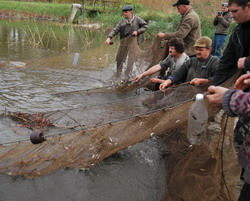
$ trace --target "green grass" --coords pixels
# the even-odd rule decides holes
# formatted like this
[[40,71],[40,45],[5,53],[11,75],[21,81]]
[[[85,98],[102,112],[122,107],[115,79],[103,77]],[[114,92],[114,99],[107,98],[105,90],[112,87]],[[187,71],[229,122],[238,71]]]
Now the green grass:
[[[11,12],[17,15],[29,14],[36,16],[49,16],[55,19],[55,20],[61,17],[69,17],[71,12],[71,4],[42,3],[38,2],[25,2],[6,0],[0,0],[0,10],[3,11]],[[154,36],[159,32],[170,32],[175,31],[179,23],[180,17],[179,13],[175,12],[176,13],[170,15],[163,12],[150,9],[144,8],[139,4],[135,1],[131,1],[131,3],[134,7],[135,13],[141,17],[145,20],[149,22],[149,28],[144,35],[147,38]],[[110,8],[109,12],[104,13],[102,12],[98,12],[94,15],[90,15],[87,11],[80,15],[79,12],[77,15],[80,23],[98,23],[103,24],[103,28],[104,32],[108,32],[111,29],[123,18],[122,13],[120,8]],[[198,10],[197,12],[201,19],[202,33],[203,36],[207,36],[213,38],[215,28],[213,25],[213,16],[206,16]],[[230,29],[230,34],[235,25],[236,24],[233,24]],[[91,6],[86,6],[87,10],[92,9]],[[102,9],[101,7],[97,7],[94,9]],[[123,7],[122,3],[119,7]]]
[[54,4],[48,3],[32,2],[28,2],[8,1],[3,1],[1,0],[0,3],[0,10],[4,11],[23,12],[24,12],[36,15],[45,15],[62,17],[69,16],[71,12],[71,5],[69,4]]

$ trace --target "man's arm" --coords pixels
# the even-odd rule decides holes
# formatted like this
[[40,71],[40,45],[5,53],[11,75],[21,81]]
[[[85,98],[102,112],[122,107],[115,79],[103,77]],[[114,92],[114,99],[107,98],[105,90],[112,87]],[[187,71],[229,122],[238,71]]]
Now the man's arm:
[[187,62],[183,63],[183,65],[179,68],[171,75],[167,78],[171,80],[173,84],[179,83],[180,82],[186,79],[188,71],[192,64],[191,60],[193,59],[188,60]]
[[223,97],[222,106],[226,113],[230,116],[242,116],[248,118],[250,118],[250,93],[248,92],[244,92],[240,90],[228,90]]
[[226,16],[219,18],[219,22],[225,26],[225,27],[229,27],[232,21],[232,17],[231,19],[230,15],[226,15]]
[[216,71],[217,71],[220,60],[218,57],[214,56],[210,59],[210,61],[207,67],[209,68],[209,71],[207,75],[209,76],[207,78],[210,82],[210,80],[214,80],[214,78]]
[[226,113],[230,116],[241,116],[249,118],[250,116],[250,93],[248,92],[243,92],[244,89],[250,86],[250,74],[247,74],[243,75],[239,78],[237,80],[234,87],[237,90],[231,90],[223,87],[219,87],[211,86],[208,89],[209,94],[206,97],[208,98],[209,102],[220,106],[222,105]]
[[122,20],[114,27],[116,28],[112,28],[114,29],[108,34],[108,38],[112,39],[116,34],[120,32],[120,29]]
[[139,82],[142,78],[153,74],[161,70],[161,66],[158,64],[154,66],[149,69],[136,77],[132,80],[135,82]]
[[217,86],[224,82],[234,74],[237,70],[236,51],[236,47],[234,43],[233,42],[233,35],[230,36],[229,42],[223,55],[219,62],[218,68],[215,73],[213,80],[213,84]]
[[246,58],[244,62],[244,67],[246,71],[250,71],[250,56],[246,57]]
[[218,25],[219,18],[216,16],[214,19],[213,23],[215,26]]
[[179,27],[177,31],[175,32],[169,32],[165,33],[165,37],[164,38],[168,40],[174,37],[183,38],[185,38],[189,33],[192,29],[193,27],[193,23],[194,25],[193,19],[189,17],[190,18],[188,18],[183,21],[182,22]]
[[137,17],[137,18],[139,25],[140,28],[137,30],[138,34],[142,34],[143,33],[148,29],[148,25],[147,24],[144,20],[139,17]]

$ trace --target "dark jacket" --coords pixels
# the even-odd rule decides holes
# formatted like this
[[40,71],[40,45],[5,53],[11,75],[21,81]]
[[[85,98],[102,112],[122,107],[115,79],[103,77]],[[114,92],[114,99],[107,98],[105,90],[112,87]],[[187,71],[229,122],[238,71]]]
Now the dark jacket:
[[222,34],[226,35],[228,32],[228,30],[232,21],[231,14],[230,12],[225,12],[227,13],[223,13],[223,17],[221,18],[216,17],[214,20],[214,24],[216,27],[215,34]]
[[[243,40],[243,33],[245,30],[250,24],[249,22],[243,24],[239,24],[235,29],[229,40],[229,42],[225,50],[221,59],[220,60],[219,65],[214,77],[213,82],[214,85],[219,85],[224,82],[228,79],[238,70],[237,65],[238,59],[245,56],[249,56],[248,55],[244,55],[244,52],[248,51],[249,53],[250,51],[250,45],[246,46],[244,41]],[[248,67],[244,69],[246,70],[244,71],[250,71],[249,64]]]
[[120,21],[113,30],[109,33],[108,37],[111,38],[112,38],[117,34],[119,33],[120,35],[120,39],[122,39],[131,35],[132,35],[133,32],[136,31],[140,34],[139,35],[143,33],[147,30],[148,27],[146,22],[138,16],[134,15],[132,19],[130,21],[126,19],[125,18]]
[[250,56],[248,56],[245,61],[244,65],[245,69],[248,69],[249,71],[250,67]]
[[203,78],[207,79],[212,80],[215,72],[217,68],[219,62],[219,58],[215,56],[210,55],[206,60],[201,60],[196,57],[193,57],[191,58],[187,61],[178,69],[170,76],[167,78],[170,79],[174,84],[178,84],[181,82],[190,81],[194,78]]

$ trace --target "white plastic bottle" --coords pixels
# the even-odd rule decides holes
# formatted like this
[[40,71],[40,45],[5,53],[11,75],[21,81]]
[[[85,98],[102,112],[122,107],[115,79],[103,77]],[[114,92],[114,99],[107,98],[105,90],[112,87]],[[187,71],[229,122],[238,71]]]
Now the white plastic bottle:
[[208,122],[208,115],[207,108],[204,102],[204,95],[202,94],[197,94],[195,100],[195,101],[192,105],[189,112],[188,120],[187,137],[189,141],[192,145],[196,144],[200,144],[205,141],[204,140],[206,135],[207,124]]

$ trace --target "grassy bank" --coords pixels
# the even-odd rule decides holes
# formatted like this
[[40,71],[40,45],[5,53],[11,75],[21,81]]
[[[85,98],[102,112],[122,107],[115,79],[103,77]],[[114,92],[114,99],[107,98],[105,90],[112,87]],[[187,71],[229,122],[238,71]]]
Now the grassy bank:
[[41,17],[48,19],[48,18],[56,20],[61,19],[65,19],[69,16],[71,11],[70,9],[70,5],[68,4],[53,4],[49,3],[33,2],[29,2],[9,1],[0,1],[0,10],[2,15],[12,16],[21,17],[19,18],[26,17],[35,19]]
[[[10,1],[0,0],[0,11],[2,15],[6,14],[8,16],[21,17],[26,17],[34,19],[39,18],[55,20],[62,20],[66,22],[71,12],[71,4],[42,3],[36,2],[28,2]],[[145,35],[146,38],[149,38],[161,31],[162,32],[170,32],[175,31],[178,25],[180,18],[179,12],[168,13],[143,7],[139,4],[134,4],[135,13],[141,17],[145,20],[149,22],[149,28]],[[92,13],[90,12],[85,12],[82,14],[78,13],[78,19],[80,23],[98,23],[103,24],[103,28],[106,32],[113,28],[122,17],[120,9],[116,9],[105,13],[103,12]],[[196,9],[201,19],[202,25],[202,34],[212,38],[214,33],[214,27],[212,23],[214,16],[209,16],[205,15],[203,11]],[[94,8],[89,7],[85,7],[89,10]],[[234,24],[231,29],[235,26]]]

